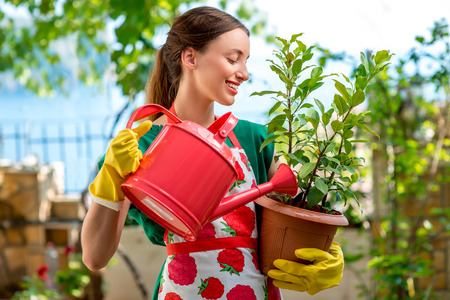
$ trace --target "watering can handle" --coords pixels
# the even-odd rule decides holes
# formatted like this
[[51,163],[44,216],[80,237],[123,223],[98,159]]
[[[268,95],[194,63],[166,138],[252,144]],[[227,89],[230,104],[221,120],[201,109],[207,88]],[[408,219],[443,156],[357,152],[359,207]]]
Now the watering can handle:
[[215,121],[212,125],[208,127],[209,131],[214,134],[214,139],[221,144],[222,143],[224,142],[230,132],[231,132],[238,122],[238,119],[230,112],[228,112]]
[[182,121],[175,115],[165,108],[159,105],[155,104],[148,104],[140,107],[135,110],[131,116],[127,124],[126,128],[131,129],[132,126],[134,122],[142,119],[151,115],[161,112],[163,113],[173,121],[176,123],[181,123]]

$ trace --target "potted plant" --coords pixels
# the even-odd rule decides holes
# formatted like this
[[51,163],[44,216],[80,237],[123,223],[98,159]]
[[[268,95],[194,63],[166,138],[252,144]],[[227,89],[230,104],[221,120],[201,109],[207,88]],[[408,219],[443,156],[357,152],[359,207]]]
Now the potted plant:
[[[385,50],[377,52],[375,56],[361,54],[361,62],[352,77],[334,74],[324,75],[322,67],[310,63],[315,46],[308,47],[298,39],[303,34],[295,34],[288,40],[277,37],[282,46],[273,52],[278,61],[269,60],[271,70],[277,74],[283,85],[283,90],[275,91],[269,90],[253,93],[252,96],[273,95],[275,103],[269,112],[270,120],[267,124],[268,138],[261,144],[261,149],[275,142],[276,154],[275,160],[281,159],[291,167],[296,174],[300,193],[295,198],[288,195],[278,195],[275,200],[264,196],[255,202],[263,207],[260,228],[260,263],[262,271],[266,273],[272,266],[273,260],[281,257],[290,260],[298,260],[294,254],[295,249],[306,247],[314,247],[328,251],[338,227],[349,224],[343,214],[331,208],[330,199],[333,198],[347,205],[347,200],[354,199],[360,205],[350,187],[359,180],[358,169],[364,161],[364,157],[359,157],[354,153],[355,144],[369,142],[364,140],[354,138],[354,129],[359,128],[377,136],[366,124],[366,119],[369,112],[356,108],[365,102],[365,89],[370,81],[388,65],[392,54]],[[333,79],[336,90],[330,109],[326,109],[321,100],[315,98],[311,101],[311,93],[322,87],[326,78]]]

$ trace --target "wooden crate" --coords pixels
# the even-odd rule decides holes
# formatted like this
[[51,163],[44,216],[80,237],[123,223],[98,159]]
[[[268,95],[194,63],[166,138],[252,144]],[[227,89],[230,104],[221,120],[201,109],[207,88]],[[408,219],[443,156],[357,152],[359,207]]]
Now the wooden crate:
[[8,276],[6,279],[7,283],[4,284],[7,284],[21,281],[26,273],[27,269],[26,264],[27,250],[26,246],[10,246],[12,247],[7,247],[3,249],[3,254],[5,261],[2,260],[1,264]]
[[82,220],[84,217],[84,210],[81,201],[81,194],[71,194],[69,195],[56,195],[55,199],[51,201],[51,205],[50,216],[51,219],[64,220]]
[[4,169],[0,169],[0,202],[4,202],[2,206],[3,213],[1,219],[6,218],[12,220],[36,220],[45,221],[49,216],[49,206],[48,199],[54,195],[51,191],[51,172],[44,168],[39,171],[35,171],[17,170],[12,168]]
[[[11,227],[3,231],[5,232],[4,237],[5,240],[3,244],[11,246],[14,245],[18,246],[22,245],[37,246],[44,246],[46,241],[45,234],[45,228],[43,224],[25,224],[23,225]],[[0,241],[0,249],[2,248],[2,244]]]
[[50,221],[45,224],[45,230],[46,242],[52,241],[55,246],[73,246],[77,243],[79,235],[81,228],[81,221],[65,222],[54,221]]

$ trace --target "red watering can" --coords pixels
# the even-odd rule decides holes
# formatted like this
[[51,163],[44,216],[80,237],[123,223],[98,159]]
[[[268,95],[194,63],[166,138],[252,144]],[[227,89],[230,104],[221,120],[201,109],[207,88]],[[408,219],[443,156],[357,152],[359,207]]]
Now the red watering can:
[[139,209],[149,217],[162,226],[189,241],[195,240],[197,234],[205,224],[272,191],[289,194],[293,196],[297,193],[297,183],[295,175],[287,165],[281,164],[277,172],[269,182],[262,184],[240,193],[224,198],[232,185],[239,176],[234,166],[235,159],[225,141],[228,135],[239,121],[230,112],[217,119],[210,127],[205,128],[191,121],[183,121],[163,107],[155,104],[149,104],[139,108],[132,114],[126,126],[131,129],[133,122],[160,112],[164,113],[172,122],[167,123],[143,156],[138,170],[129,176],[121,187],[126,197]]

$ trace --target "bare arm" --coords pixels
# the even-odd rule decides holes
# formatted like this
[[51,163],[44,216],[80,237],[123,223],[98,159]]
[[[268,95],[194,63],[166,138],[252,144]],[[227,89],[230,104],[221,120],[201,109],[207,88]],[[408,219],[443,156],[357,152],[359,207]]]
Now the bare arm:
[[85,218],[81,232],[82,254],[83,261],[88,268],[92,270],[98,270],[106,266],[115,253],[117,249],[130,204],[130,200],[125,200],[123,206],[119,212],[101,205],[95,202],[93,202]]
[[275,157],[276,153],[274,150],[274,155],[272,159],[272,160],[268,173],[268,180],[270,180],[278,169],[279,165],[281,163],[279,159],[278,162],[275,162]]

